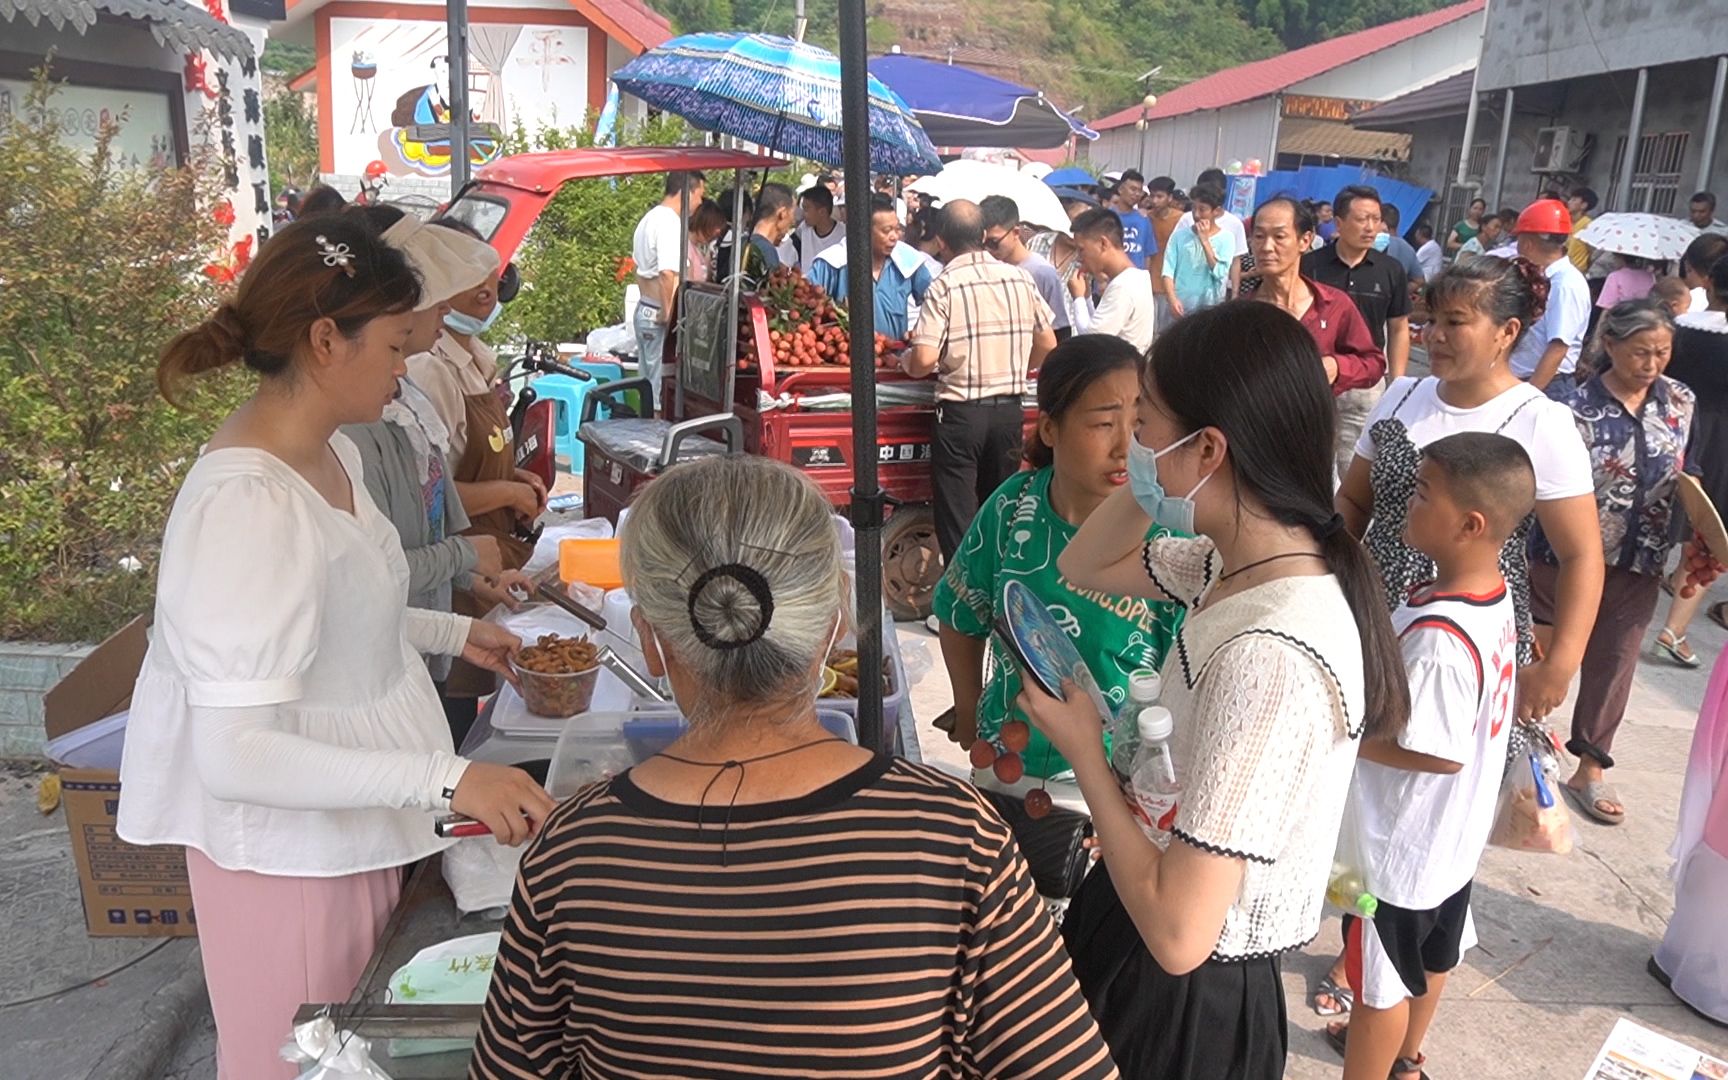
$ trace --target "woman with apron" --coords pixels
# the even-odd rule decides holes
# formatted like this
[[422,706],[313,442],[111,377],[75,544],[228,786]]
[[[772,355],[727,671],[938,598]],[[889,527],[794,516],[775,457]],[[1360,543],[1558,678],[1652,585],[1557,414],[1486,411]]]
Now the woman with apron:
[[[441,333],[430,350],[408,359],[409,376],[429,397],[448,430],[450,472],[471,525],[462,535],[491,537],[498,543],[504,570],[521,570],[532,553],[532,543],[522,535],[545,509],[547,493],[538,476],[516,468],[504,389],[497,384],[497,355],[477,337],[493,325],[502,307],[497,298],[497,270],[476,288],[451,298]],[[478,700],[496,690],[495,675],[457,660],[441,690],[455,741],[460,746],[477,713]],[[497,605],[515,606],[507,593],[477,578],[469,589],[453,593],[453,609],[459,614],[480,618]],[[458,223],[442,220],[431,224],[468,231]]]
[[[1548,715],[1563,699],[1580,663],[1594,622],[1604,574],[1590,460],[1568,409],[1516,377],[1507,360],[1522,331],[1540,317],[1546,303],[1547,281],[1540,268],[1524,260],[1479,259],[1453,266],[1428,285],[1425,299],[1432,317],[1426,345],[1432,376],[1395,379],[1366,421],[1335,503],[1350,532],[1363,538],[1380,571],[1388,610],[1396,609],[1414,588],[1433,579],[1432,561],[1402,540],[1422,447],[1441,437],[1462,432],[1494,432],[1516,439],[1530,455],[1537,481],[1536,519],[1552,540],[1559,565],[1554,639],[1544,658],[1534,658],[1526,543],[1532,522],[1527,521],[1505,542],[1500,565],[1514,597],[1519,637],[1519,717],[1526,721]],[[1348,1012],[1351,1001],[1341,957],[1313,994],[1313,1008],[1324,1017]],[[1523,725],[1513,725],[1512,748],[1516,757],[1524,744]]]

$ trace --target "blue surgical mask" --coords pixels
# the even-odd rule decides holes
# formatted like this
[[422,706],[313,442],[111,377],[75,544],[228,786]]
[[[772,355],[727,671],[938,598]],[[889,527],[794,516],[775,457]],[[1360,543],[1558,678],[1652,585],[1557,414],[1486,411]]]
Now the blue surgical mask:
[[1388,249],[1390,240],[1390,234],[1381,232],[1376,235],[1373,245],[1374,250],[1378,252],[1384,252]]
[[1167,494],[1158,476],[1157,459],[1196,438],[1201,432],[1196,430],[1162,450],[1154,451],[1140,442],[1138,437],[1131,437],[1128,458],[1128,470],[1131,490],[1137,503],[1155,523],[1173,531],[1193,535],[1195,510],[1193,497],[1209,479],[1210,475],[1201,479],[1185,497],[1173,497]]
[[496,301],[494,307],[488,315],[481,320],[465,313],[453,310],[444,315],[443,320],[446,327],[454,332],[470,336],[482,334],[491,328],[501,313],[503,304]]

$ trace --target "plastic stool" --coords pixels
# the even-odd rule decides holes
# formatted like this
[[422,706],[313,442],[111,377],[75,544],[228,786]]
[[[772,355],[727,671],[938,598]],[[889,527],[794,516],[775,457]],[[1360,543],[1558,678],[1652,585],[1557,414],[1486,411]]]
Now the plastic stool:
[[555,401],[554,437],[556,454],[568,458],[573,474],[582,475],[585,460],[585,449],[577,434],[583,403],[595,383],[560,375],[540,375],[531,384],[539,397]]
[[619,363],[612,361],[599,361],[581,360],[570,366],[593,375],[597,382],[604,383],[622,380],[623,375],[622,367]]

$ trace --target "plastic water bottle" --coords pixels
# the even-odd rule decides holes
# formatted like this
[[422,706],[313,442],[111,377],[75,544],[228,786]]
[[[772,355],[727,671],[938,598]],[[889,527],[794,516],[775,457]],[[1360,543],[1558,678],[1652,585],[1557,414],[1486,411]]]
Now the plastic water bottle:
[[1156,704],[1161,694],[1161,677],[1157,671],[1144,669],[1132,673],[1129,680],[1128,698],[1119,709],[1111,725],[1111,763],[1120,783],[1126,784],[1132,772],[1133,759],[1139,746],[1138,719],[1141,711]]
[[1326,898],[1328,902],[1346,912],[1366,918],[1373,918],[1377,911],[1378,902],[1376,897],[1368,891],[1360,871],[1351,866],[1335,861],[1326,891]]
[[1139,747],[1134,755],[1129,782],[1129,790],[1143,826],[1159,832],[1168,832],[1173,827],[1181,786],[1178,770],[1169,743],[1174,730],[1173,717],[1167,708],[1150,706],[1141,710],[1137,718]]

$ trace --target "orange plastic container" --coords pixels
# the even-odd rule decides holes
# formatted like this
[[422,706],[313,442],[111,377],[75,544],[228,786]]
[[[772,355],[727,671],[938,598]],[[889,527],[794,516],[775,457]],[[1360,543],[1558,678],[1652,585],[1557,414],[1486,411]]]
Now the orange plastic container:
[[559,567],[561,580],[566,584],[578,581],[607,590],[622,587],[623,583],[620,567],[619,539],[569,538],[561,541],[559,548]]

